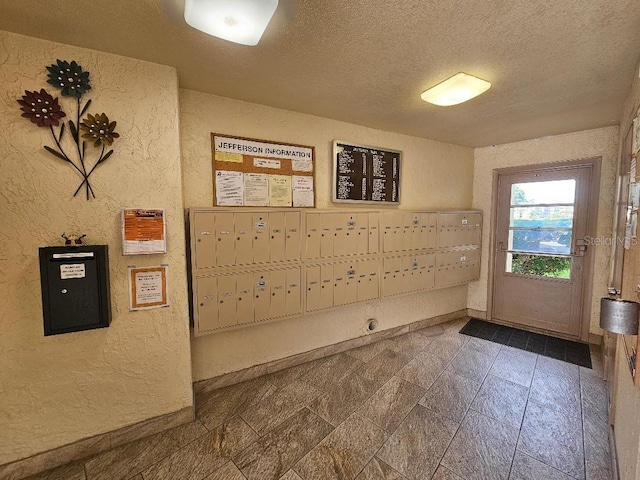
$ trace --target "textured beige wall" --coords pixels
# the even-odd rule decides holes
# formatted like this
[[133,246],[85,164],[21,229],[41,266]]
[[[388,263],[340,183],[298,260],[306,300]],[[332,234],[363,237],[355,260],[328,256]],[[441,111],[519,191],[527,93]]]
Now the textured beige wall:
[[[490,223],[493,169],[523,165],[531,165],[598,156],[602,157],[602,164],[596,237],[610,237],[612,229],[616,181],[616,170],[618,146],[618,126],[609,127],[495,146],[475,149],[474,185],[473,190],[473,208],[484,210],[481,279],[469,286],[468,308],[486,312],[487,304]],[[596,246],[593,286],[591,294],[591,306],[590,333],[601,334],[599,326],[599,302],[601,297],[607,295],[610,250],[609,246]]]
[[[0,464],[188,406],[192,404],[178,121],[178,95],[176,71],[172,68],[8,33],[0,33],[0,244]],[[80,181],[70,167],[45,152],[41,146],[51,143],[47,131],[22,118],[16,100],[26,90],[48,88],[45,66],[55,62],[56,58],[78,61],[91,75],[93,105],[89,112],[105,112],[118,123],[114,155],[91,177],[97,198],[90,201],[71,195]],[[112,320],[109,328],[48,337],[43,336],[38,259],[38,246],[59,245],[61,232],[86,232],[91,244],[109,244]],[[169,237],[167,255],[126,257],[121,256],[120,227],[121,207],[166,207]],[[170,265],[170,308],[133,313],[128,311],[127,265],[152,265],[163,263]]]
[[[336,139],[402,150],[403,156],[401,192],[402,208],[457,209],[470,208],[471,202],[473,151],[468,148],[376,130],[360,126],[181,89],[180,94],[181,143],[183,168],[184,202],[186,207],[211,206],[213,202],[210,133],[212,132],[315,146],[317,202],[318,208],[331,208],[331,162],[332,142]],[[192,339],[192,353],[194,380],[203,379],[363,335],[366,318],[377,317],[381,330],[418,320],[466,308],[466,286],[427,293],[411,295],[381,302],[340,308],[330,312],[286,320]]]
[[618,340],[616,352],[616,377],[614,381],[615,421],[614,428],[620,480],[640,480],[640,471],[637,464],[640,459],[640,396],[639,389],[635,387],[631,376],[626,357],[622,337],[618,335]]
[[[614,429],[619,465],[620,480],[640,480],[640,471],[638,464],[640,457],[640,389],[634,385],[627,366],[627,362],[622,342],[619,338],[616,353],[616,361],[617,369],[613,384],[615,408]],[[640,246],[636,245],[624,251],[623,283],[622,298],[635,301],[639,300],[635,291],[640,266],[638,263]],[[640,78],[635,77],[620,118],[620,145],[621,149],[633,118],[636,114],[640,97]],[[629,343],[633,343],[633,337],[629,337]],[[629,153],[621,151],[621,155]]]

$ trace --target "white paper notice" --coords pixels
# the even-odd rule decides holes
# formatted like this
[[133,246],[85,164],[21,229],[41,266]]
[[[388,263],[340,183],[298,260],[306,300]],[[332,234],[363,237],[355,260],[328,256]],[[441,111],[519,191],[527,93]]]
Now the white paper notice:
[[81,278],[85,278],[86,274],[85,273],[85,264],[67,264],[65,265],[60,265],[60,278],[62,279]]
[[136,292],[136,304],[140,305],[145,304],[150,304],[162,302],[163,298],[163,291],[162,272],[141,272],[136,274],[136,283],[137,287]]
[[284,175],[269,175],[269,205],[279,207],[292,205],[292,177]]
[[308,172],[312,172],[313,170],[313,164],[311,159],[293,159],[292,162],[292,171]]
[[314,202],[313,178],[312,176],[292,176],[293,204],[294,207],[314,207]]
[[293,207],[314,207],[314,196],[313,191],[309,192],[309,191],[299,191],[293,190]]
[[281,168],[281,162],[278,160],[260,159],[262,158],[254,158],[253,164],[256,167],[264,168],[279,169]]
[[309,176],[292,176],[292,186],[293,190],[308,191],[313,191],[313,177]]
[[268,174],[246,173],[244,175],[244,206],[269,206],[269,189]]
[[129,266],[130,299],[130,311],[146,309],[165,307],[169,305],[167,291],[168,293],[167,280],[167,266],[137,268]]
[[244,193],[243,172],[223,171],[218,170],[215,174],[216,184],[216,204],[219,206],[242,206],[243,204]]

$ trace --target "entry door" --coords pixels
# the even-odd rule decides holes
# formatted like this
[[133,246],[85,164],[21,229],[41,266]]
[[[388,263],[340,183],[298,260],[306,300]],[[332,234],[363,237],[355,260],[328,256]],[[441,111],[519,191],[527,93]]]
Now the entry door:
[[580,336],[582,317],[582,297],[584,286],[585,253],[587,246],[587,220],[592,167],[583,165],[499,175],[494,276],[493,308],[492,315],[497,320],[538,328],[576,338]]

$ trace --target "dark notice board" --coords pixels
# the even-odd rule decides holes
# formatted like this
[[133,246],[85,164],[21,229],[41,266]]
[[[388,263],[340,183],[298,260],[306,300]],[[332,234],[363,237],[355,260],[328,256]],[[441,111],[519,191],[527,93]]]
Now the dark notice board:
[[401,151],[383,149],[376,147],[349,144],[341,141],[335,141],[333,152],[333,202],[385,204],[400,204],[399,191]]

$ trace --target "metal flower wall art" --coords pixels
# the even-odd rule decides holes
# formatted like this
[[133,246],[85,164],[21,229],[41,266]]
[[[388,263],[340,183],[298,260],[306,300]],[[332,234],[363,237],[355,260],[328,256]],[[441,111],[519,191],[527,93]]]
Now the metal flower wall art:
[[[57,60],[56,64],[46,67],[48,74],[48,83],[60,91],[61,97],[69,97],[70,103],[75,109],[75,121],[67,115],[59,103],[59,99],[53,96],[44,89],[37,91],[27,91],[18,102],[23,116],[40,127],[49,128],[53,141],[53,146],[44,146],[45,150],[57,158],[70,164],[83,180],[74,193],[74,198],[84,186],[87,200],[96,196],[89,180],[96,168],[110,158],[114,151],[111,147],[114,141],[120,136],[115,130],[116,122],[110,120],[106,113],[86,114],[91,104],[91,99],[83,100],[83,96],[92,88],[89,79],[89,72],[83,70],[77,62]],[[72,140],[65,140],[65,134],[68,129]],[[88,150],[87,143],[93,145]],[[66,117],[67,121],[62,120]]]

